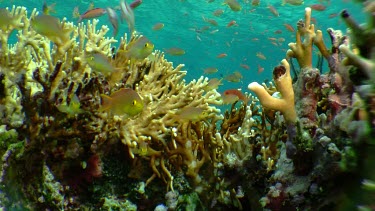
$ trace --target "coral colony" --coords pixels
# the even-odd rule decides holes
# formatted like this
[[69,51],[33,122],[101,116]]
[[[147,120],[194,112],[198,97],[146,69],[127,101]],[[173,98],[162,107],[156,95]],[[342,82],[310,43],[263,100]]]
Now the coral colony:
[[[305,18],[297,23],[296,43],[290,43],[286,58],[273,71],[273,83],[267,84],[250,83],[248,87],[254,95],[248,94],[245,102],[236,102],[223,114],[218,107],[223,101],[215,88],[207,88],[209,79],[202,77],[188,83],[183,79],[186,73],[181,64],[175,67],[164,58],[164,53],[153,49],[153,44],[144,36],[133,36],[128,40],[126,34],[118,41],[107,37],[108,26],[97,27],[97,19],[78,25],[33,11],[29,14],[24,6],[0,10],[5,22],[1,22],[0,83],[1,120],[0,133],[1,170],[0,183],[0,207],[7,209],[41,210],[46,209],[161,210],[298,210],[311,210],[356,207],[371,210],[375,205],[372,200],[375,184],[373,157],[375,116],[375,15],[374,4],[370,2],[364,5],[370,15],[369,23],[360,26],[351,17],[349,11],[342,11],[341,16],[350,29],[348,36],[334,29],[327,29],[331,42],[329,50],[323,40],[324,33],[310,24],[311,8],[305,8]],[[318,48],[322,56],[317,67],[312,66],[313,44]],[[322,59],[328,61],[330,70],[326,74],[321,72]],[[13,45],[8,42],[11,33],[17,34],[17,42]],[[299,63],[300,70],[295,69],[294,61]],[[112,46],[119,41],[119,47]]]

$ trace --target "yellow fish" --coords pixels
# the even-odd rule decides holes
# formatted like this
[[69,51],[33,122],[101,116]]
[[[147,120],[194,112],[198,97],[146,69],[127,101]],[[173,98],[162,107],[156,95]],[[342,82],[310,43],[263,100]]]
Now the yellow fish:
[[55,17],[48,15],[41,15],[34,17],[31,21],[31,27],[38,33],[46,37],[57,44],[62,44],[68,41],[69,39],[69,33],[63,29],[59,19]]
[[215,78],[211,79],[208,83],[203,89],[203,90],[207,92],[211,90],[216,89],[221,85],[222,85],[221,80],[222,82],[222,79]]
[[166,54],[169,54],[173,56],[180,56],[185,54],[185,50],[182,49],[177,47],[171,47],[173,48],[166,49],[164,50]]
[[107,57],[100,53],[94,53],[92,54],[91,54],[86,57],[86,61],[88,64],[94,71],[101,72],[106,75],[115,72],[115,68],[112,66]]
[[241,10],[242,8],[238,1],[236,0],[225,0],[224,3],[225,4],[227,4],[229,6],[231,10],[236,12]]
[[102,103],[102,107],[101,105],[100,111],[110,111],[112,114],[117,115],[123,115],[134,116],[138,114],[143,110],[144,104],[141,98],[137,92],[132,89],[128,88],[123,88],[113,93],[109,96],[101,94]]
[[42,7],[43,14],[48,15],[51,13],[56,13],[55,8],[54,10],[56,3],[54,3],[50,5],[47,4],[45,0]]
[[127,46],[125,51],[120,50],[119,53],[124,53],[126,58],[130,59],[141,60],[142,60],[149,56],[152,52],[154,48],[154,44],[147,38],[144,36],[141,37],[134,41],[131,41],[129,45]]
[[0,11],[0,28],[4,30],[9,25],[15,25],[14,22],[15,20],[12,15],[7,9],[3,8],[1,8]]
[[183,121],[189,121],[196,122],[205,119],[208,115],[207,111],[204,110],[204,109],[196,107],[185,107],[181,109],[175,117],[176,120]]
[[57,109],[61,112],[68,114],[68,116],[73,116],[77,114],[79,114],[83,112],[84,111],[80,109],[80,102],[77,96],[75,95],[74,95],[69,105],[67,103],[65,104],[61,104],[57,106]]

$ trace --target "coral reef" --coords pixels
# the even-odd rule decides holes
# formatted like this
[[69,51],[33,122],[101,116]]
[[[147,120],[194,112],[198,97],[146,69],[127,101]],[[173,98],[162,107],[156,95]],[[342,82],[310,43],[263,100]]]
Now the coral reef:
[[[375,180],[374,163],[374,126],[375,122],[374,93],[374,4],[365,2],[365,11],[370,12],[370,21],[364,25],[358,25],[346,10],[340,14],[351,30],[348,36],[332,28],[327,30],[332,45],[328,49],[323,40],[323,33],[311,24],[311,8],[305,8],[305,19],[297,22],[296,43],[291,43],[285,59],[273,71],[273,83],[265,84],[251,83],[248,88],[257,95],[245,94],[248,100],[234,103],[223,114],[218,107],[223,102],[216,89],[207,88],[209,79],[201,77],[188,83],[184,80],[184,65],[173,66],[143,35],[132,35],[128,41],[126,33],[119,41],[106,37],[108,26],[98,26],[98,19],[77,26],[64,19],[56,23],[58,34],[43,30],[43,24],[37,18],[56,19],[51,16],[42,16],[34,9],[30,15],[24,6],[1,10],[9,24],[0,25],[1,50],[0,55],[0,107],[2,117],[0,121],[0,207],[11,210],[73,209],[134,210],[301,210],[374,208],[372,199]],[[138,103],[142,104],[136,111],[120,113],[102,109],[104,98],[131,107]],[[312,66],[313,44],[317,47],[329,66],[327,74]],[[133,56],[131,50],[140,41],[147,48],[144,55]],[[136,98],[123,94],[121,99],[115,99],[120,90],[132,90]],[[294,70],[293,59],[298,60],[300,71]],[[16,34],[17,40],[14,44],[10,42],[11,33]],[[292,78],[290,71],[298,72],[297,78]]]
[[[310,24],[311,8],[305,8],[305,20],[300,20],[297,25],[296,42],[289,44],[290,49],[287,53],[287,58],[296,58],[301,68],[294,83],[289,92],[295,94],[296,119],[295,124],[288,124],[288,118],[284,110],[277,107],[271,108],[281,112],[285,118],[283,125],[287,126],[288,140],[280,150],[280,156],[277,160],[275,172],[270,178],[269,190],[261,200],[262,206],[273,210],[286,209],[317,209],[332,206],[337,198],[330,196],[324,200],[320,199],[323,204],[316,206],[305,202],[313,199],[318,200],[318,195],[324,195],[319,189],[327,193],[339,189],[333,180],[342,181],[346,174],[356,178],[353,182],[358,186],[356,193],[365,194],[360,185],[360,178],[365,175],[373,179],[374,174],[368,173],[369,166],[360,164],[359,155],[365,155],[373,153],[373,140],[372,136],[374,129],[373,124],[372,107],[373,85],[371,85],[374,60],[372,53],[374,45],[372,20],[369,24],[359,26],[350,16],[346,10],[340,13],[351,30],[349,37],[331,28],[327,30],[331,40],[332,47],[330,52],[323,42],[322,32],[314,29],[314,25]],[[322,75],[321,70],[312,67],[312,45],[316,45],[322,55],[328,62],[330,71]],[[258,85],[254,89],[254,83],[250,83],[248,88],[253,91],[259,96],[262,106],[269,108],[274,99],[268,94],[265,87]],[[351,206],[354,210],[355,203],[369,203],[368,196],[339,206],[346,209]],[[286,99],[281,90],[277,89],[281,94],[280,100]],[[262,102],[263,95],[267,95],[267,102]],[[357,54],[349,49],[358,49]],[[274,77],[275,84],[279,83],[278,79]],[[353,44],[349,44],[349,39],[353,40]],[[370,17],[373,21],[373,12]]]
[[[122,52],[142,37],[133,37],[129,42],[124,35],[117,49],[111,46],[118,41],[104,37],[109,29],[105,26],[97,29],[98,20],[76,26],[63,20],[60,25],[69,41],[62,43],[57,39],[51,39],[36,32],[30,25],[39,13],[34,10],[29,17],[25,7],[13,7],[9,13],[17,25],[10,24],[2,29],[1,80],[2,135],[3,139],[1,152],[3,156],[1,185],[4,196],[2,201],[5,207],[15,207],[17,203],[27,204],[25,200],[32,200],[31,207],[50,207],[52,202],[55,208],[72,208],[79,205],[74,199],[68,200],[70,194],[82,191],[84,187],[108,175],[105,162],[110,155],[112,148],[120,143],[124,145],[123,153],[128,153],[127,165],[139,165],[139,162],[149,162],[149,169],[137,169],[144,172],[131,174],[148,185],[155,178],[159,178],[167,184],[166,189],[174,190],[172,170],[185,172],[196,184],[200,183],[199,169],[210,160],[211,149],[208,137],[217,121],[221,119],[220,110],[211,105],[221,103],[220,96],[217,90],[203,91],[209,80],[204,77],[186,84],[183,78],[186,72],[182,70],[183,65],[175,67],[164,59],[163,53],[156,51],[143,60],[127,59]],[[101,112],[101,95],[108,95],[124,87],[133,89],[140,95],[145,106],[141,113],[132,117],[114,115],[110,112]],[[94,52],[105,56],[116,71],[108,74],[93,69],[87,60]],[[196,121],[176,119],[182,108],[199,108],[207,115],[203,115]],[[56,197],[48,197],[44,194],[56,195],[44,184],[48,183],[47,178],[60,187],[56,190],[61,196],[58,203]],[[16,30],[18,39],[17,43],[8,45],[9,34]],[[19,195],[12,197],[9,191],[16,187],[20,189]],[[55,176],[39,177],[46,172]],[[106,205],[108,200],[103,200]]]

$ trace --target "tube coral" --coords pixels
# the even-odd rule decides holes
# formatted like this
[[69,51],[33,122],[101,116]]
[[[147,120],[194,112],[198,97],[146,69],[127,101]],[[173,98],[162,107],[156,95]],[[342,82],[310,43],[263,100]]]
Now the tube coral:
[[285,58],[281,62],[282,66],[276,67],[273,72],[273,77],[277,90],[281,94],[281,98],[272,97],[266,90],[265,88],[256,82],[253,82],[248,85],[248,89],[256,93],[262,105],[267,108],[276,110],[281,111],[286,121],[290,123],[295,123],[297,119],[296,120],[296,115],[294,99],[294,93],[292,85],[292,79],[290,75],[290,68],[289,64]]

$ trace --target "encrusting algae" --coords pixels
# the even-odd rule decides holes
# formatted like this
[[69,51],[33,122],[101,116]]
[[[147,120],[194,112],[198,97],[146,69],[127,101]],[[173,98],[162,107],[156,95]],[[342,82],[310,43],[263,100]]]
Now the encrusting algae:
[[[151,210],[162,205],[171,210],[185,209],[190,210],[255,210],[268,209],[272,210],[321,209],[342,206],[335,201],[341,196],[335,196],[341,179],[353,175],[363,179],[363,185],[368,189],[375,180],[374,176],[364,173],[367,168],[373,168],[373,163],[360,161],[361,153],[372,156],[373,140],[368,139],[374,128],[374,88],[367,81],[373,81],[373,47],[355,40],[362,36],[373,42],[372,31],[357,26],[346,11],[341,14],[353,31],[353,38],[360,51],[354,54],[346,36],[332,29],[328,29],[334,51],[330,52],[323,42],[323,34],[310,23],[311,9],[305,9],[305,20],[297,22],[296,43],[291,43],[287,56],[273,71],[274,85],[251,83],[248,88],[259,97],[233,89],[225,91],[222,96],[216,91],[222,80],[201,77],[188,83],[184,79],[186,72],[183,65],[174,66],[164,58],[164,53],[154,49],[152,41],[141,35],[134,35],[134,16],[131,5],[142,3],[138,0],[129,6],[124,0],[120,2],[122,16],[130,23],[131,36],[128,41],[126,34],[119,40],[105,36],[110,29],[106,26],[99,27],[96,19],[75,25],[65,19],[60,20],[50,15],[40,15],[35,9],[29,15],[25,7],[14,7],[10,9],[0,9],[0,108],[2,117],[0,121],[0,207],[7,209],[98,209]],[[313,44],[317,46],[329,64],[330,71],[324,74],[311,65]],[[294,70],[292,57],[297,59],[301,69],[294,80],[289,72]],[[224,1],[234,12],[241,10],[241,5],[236,1]],[[218,106],[228,102],[232,107],[222,113]],[[13,44],[8,40],[11,33],[17,33],[17,42]],[[364,192],[361,204],[373,205]],[[362,188],[358,178],[354,183]]]

